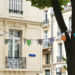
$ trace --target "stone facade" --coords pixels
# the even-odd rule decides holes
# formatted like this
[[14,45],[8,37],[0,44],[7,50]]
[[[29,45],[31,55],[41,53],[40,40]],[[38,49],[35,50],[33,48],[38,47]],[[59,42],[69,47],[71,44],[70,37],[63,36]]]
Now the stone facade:
[[[62,35],[59,29],[58,25],[54,16],[53,14],[52,25],[52,29],[54,41],[53,43],[53,47],[52,51],[53,49],[52,53],[52,57],[53,61],[51,67],[52,65],[51,70],[51,74],[54,75],[60,75],[58,74],[63,75],[67,75],[67,72],[64,68],[64,64],[66,67],[66,62],[62,60],[64,59],[62,59],[63,57],[66,58],[65,49],[64,44],[62,39],[61,41],[61,35]],[[63,16],[64,19],[68,30],[69,36],[71,33],[71,9],[67,9],[62,12]],[[51,29],[50,28],[50,30],[51,30]]]
[[[42,49],[41,45],[38,44],[37,39],[41,39],[41,29],[43,18],[43,11],[38,9],[34,7],[31,7],[31,3],[29,2],[24,1],[26,0],[21,0],[23,1],[22,5],[22,9],[21,14],[12,13],[8,12],[10,11],[9,8],[9,0],[1,0],[0,5],[1,5],[0,8],[0,61],[1,59],[0,63],[1,67],[0,65],[0,75],[39,75],[41,73],[42,69]],[[20,43],[19,50],[20,48],[20,53],[19,51],[20,57],[16,58],[14,57],[10,57],[7,55],[9,55],[13,56],[19,54],[16,52],[18,54],[14,54],[12,51],[12,55],[9,51],[9,48],[11,49],[15,47],[10,44],[11,38],[12,39],[14,39],[14,37],[12,36],[19,36],[19,39],[18,37],[16,38],[15,39],[19,40],[18,43]],[[31,44],[29,47],[27,44],[27,42],[23,42],[26,40],[24,39],[29,39],[31,40],[32,38]],[[35,54],[35,57],[30,57],[29,54]],[[10,37],[11,32],[13,32],[14,35],[13,35]],[[19,34],[15,35],[16,31],[18,34],[20,31],[20,37]],[[17,45],[15,42],[15,46]],[[9,47],[9,44],[11,45]],[[17,49],[16,47],[15,49]],[[12,66],[13,64],[13,68]]]

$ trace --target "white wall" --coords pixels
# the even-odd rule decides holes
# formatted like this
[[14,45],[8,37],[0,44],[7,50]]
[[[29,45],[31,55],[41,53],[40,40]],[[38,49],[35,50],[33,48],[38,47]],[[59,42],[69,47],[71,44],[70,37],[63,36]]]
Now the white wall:
[[5,18],[17,19],[24,20],[32,21],[43,22],[43,17],[44,15],[43,10],[41,10],[37,8],[31,6],[31,2],[23,0],[23,15],[16,14],[12,13],[9,14],[9,0],[0,0],[0,17]]

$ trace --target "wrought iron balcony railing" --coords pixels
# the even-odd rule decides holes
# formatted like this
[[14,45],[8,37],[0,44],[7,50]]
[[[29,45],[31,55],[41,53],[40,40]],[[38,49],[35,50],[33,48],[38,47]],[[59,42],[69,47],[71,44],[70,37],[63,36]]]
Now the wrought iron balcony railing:
[[47,48],[51,47],[51,42],[50,44],[49,40],[44,40],[43,43],[43,48]]
[[26,66],[26,58],[24,57],[14,58],[16,57],[6,57],[5,60],[5,68],[18,68],[16,69],[24,68],[25,70]]
[[64,60],[62,58],[64,57],[61,56],[57,56],[57,62],[62,62]]
[[9,13],[12,13],[21,14],[22,16],[23,12],[24,11],[17,10],[9,9]]

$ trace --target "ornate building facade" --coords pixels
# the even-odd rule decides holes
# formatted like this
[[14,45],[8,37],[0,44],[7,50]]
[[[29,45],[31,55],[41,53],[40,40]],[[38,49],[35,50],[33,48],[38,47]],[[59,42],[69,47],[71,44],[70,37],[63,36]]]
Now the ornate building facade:
[[41,45],[36,42],[38,41],[36,40],[41,39],[41,29],[43,18],[43,11],[38,9],[34,7],[31,7],[31,3],[24,0],[1,0],[0,3],[0,61],[1,59],[0,64],[0,75],[39,75],[41,73],[42,69],[42,50]]

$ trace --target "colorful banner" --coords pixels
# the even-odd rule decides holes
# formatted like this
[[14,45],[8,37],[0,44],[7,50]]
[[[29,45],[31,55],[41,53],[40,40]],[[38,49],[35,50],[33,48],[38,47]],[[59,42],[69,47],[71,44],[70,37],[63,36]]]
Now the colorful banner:
[[31,42],[31,40],[27,40],[27,45],[30,46]]
[[38,43],[41,45],[43,42],[43,40],[42,39],[38,39]]
[[10,39],[5,39],[5,44],[8,44],[9,40]]
[[61,40],[66,41],[66,37],[67,36],[63,35],[61,36]]
[[49,38],[49,41],[52,43],[54,40],[54,38]]

